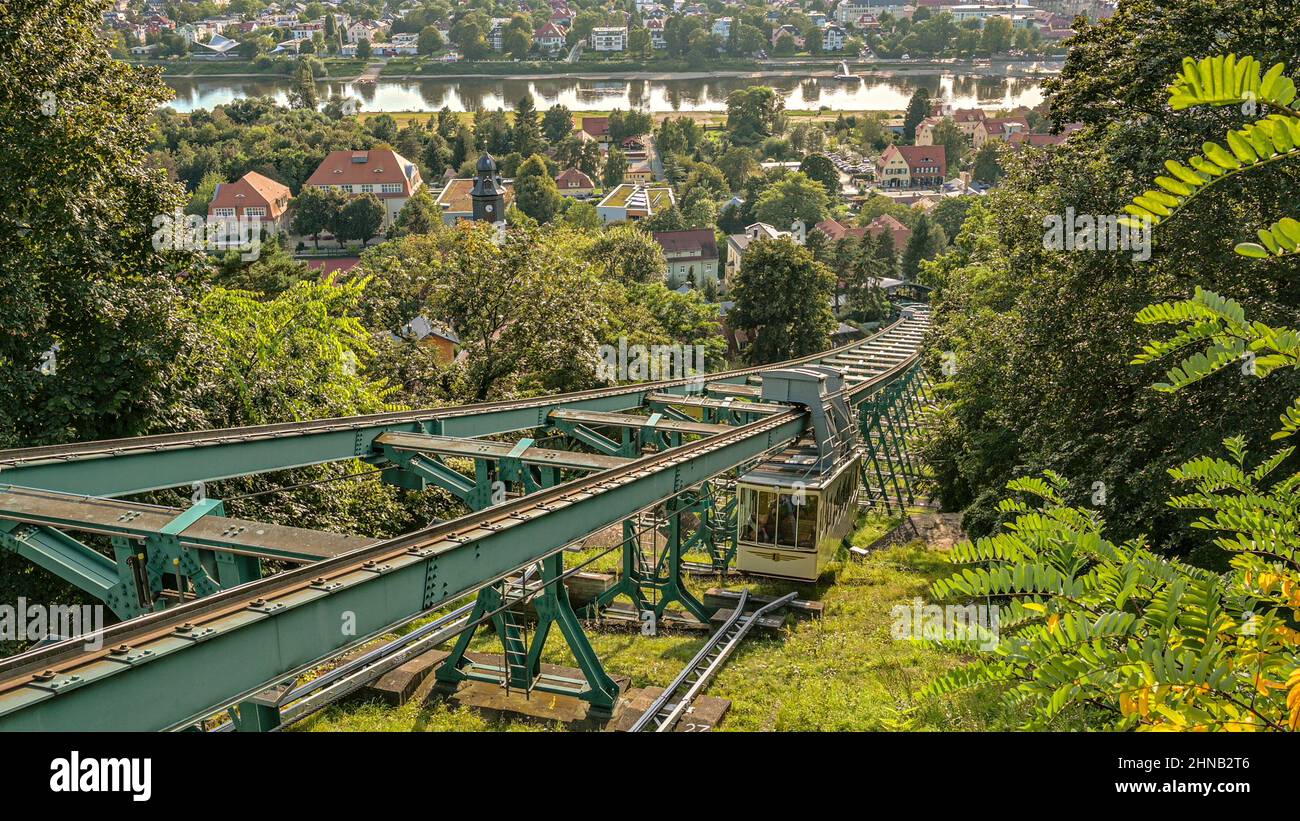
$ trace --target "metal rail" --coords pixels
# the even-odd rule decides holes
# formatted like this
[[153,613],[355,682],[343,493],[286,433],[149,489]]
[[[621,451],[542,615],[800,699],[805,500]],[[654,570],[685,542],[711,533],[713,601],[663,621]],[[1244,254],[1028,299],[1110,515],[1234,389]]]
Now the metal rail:
[[743,612],[748,600],[748,590],[741,593],[734,611],[723,625],[708,641],[675,679],[671,682],[631,728],[629,732],[640,732],[649,728],[656,732],[668,732],[726,662],[751,629],[765,614],[794,600],[796,594],[792,592],[761,607],[748,617]]
[[[104,497],[117,496],[206,481],[369,456],[375,438],[388,431],[403,430],[449,436],[476,437],[530,429],[546,424],[547,412],[560,408],[600,411],[623,411],[641,406],[649,393],[676,392],[691,396],[705,385],[745,380],[764,371],[820,361],[855,350],[877,346],[895,335],[916,336],[907,319],[902,317],[871,336],[828,351],[782,362],[683,379],[649,382],[540,397],[348,417],[14,449],[0,451],[0,472],[10,484]],[[204,460],[178,459],[197,447],[206,451]],[[79,463],[76,472],[66,469],[71,462]]]
[[[86,650],[77,638],[0,661],[0,725],[41,728],[110,726],[114,715],[111,707],[87,700],[89,691],[105,692],[122,702],[129,692],[168,692],[166,726],[179,726],[318,665],[322,659],[356,646],[423,611],[483,587],[557,551],[570,542],[742,462],[785,447],[804,433],[807,412],[791,407],[773,415],[546,490],[473,514],[112,626],[96,634],[104,649]],[[355,638],[341,639],[323,627],[342,608],[361,605],[367,608],[364,627]],[[846,390],[852,398],[888,384],[914,364],[917,354]],[[561,396],[513,403],[487,403],[494,406],[556,408]],[[640,395],[664,388],[665,383],[649,383],[613,392]],[[868,346],[876,337],[798,361],[814,361],[840,351]],[[50,700],[77,705],[46,719]],[[202,664],[176,666],[175,658],[189,654]],[[279,434],[263,430],[264,435],[299,435],[302,422]],[[904,328],[904,335],[916,341],[922,329]],[[450,414],[474,413],[470,407],[446,410]],[[64,461],[47,452],[42,456],[60,464]],[[97,445],[69,445],[74,451]],[[194,673],[206,668],[209,679]]]

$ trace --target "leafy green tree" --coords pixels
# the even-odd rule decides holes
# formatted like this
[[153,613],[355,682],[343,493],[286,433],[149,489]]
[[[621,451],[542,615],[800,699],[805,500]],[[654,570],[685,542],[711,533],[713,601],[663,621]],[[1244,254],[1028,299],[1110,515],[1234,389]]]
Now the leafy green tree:
[[829,200],[823,185],[799,171],[786,176],[766,189],[758,199],[756,209],[757,218],[782,230],[789,230],[794,220],[803,220],[807,229],[824,220],[828,213]]
[[742,146],[735,146],[728,149],[717,162],[718,167],[726,177],[731,191],[738,191],[743,188],[746,180],[751,176],[759,172],[760,166],[752,151]]
[[929,116],[931,105],[928,89],[919,86],[911,97],[904,116],[903,133],[904,143],[914,143],[916,127]]
[[542,156],[535,154],[519,166],[515,179],[515,204],[526,214],[539,223],[547,223],[560,210],[563,200]]
[[999,181],[1005,173],[1001,164],[1002,147],[998,141],[991,140],[984,143],[976,152],[973,160],[972,173],[972,180],[992,185]]
[[920,271],[921,263],[931,259],[941,251],[946,242],[941,229],[931,223],[928,215],[922,214],[913,230],[902,255],[901,267],[903,278],[910,281],[915,281]]
[[295,233],[312,237],[315,246],[319,247],[319,234],[330,230],[346,203],[346,196],[332,189],[327,190],[315,187],[305,187],[293,203],[292,228]]
[[536,110],[531,94],[525,94],[517,102],[515,108],[515,119],[512,131],[513,150],[525,156],[529,156],[544,150],[544,145]]
[[831,305],[835,284],[835,276],[806,249],[784,238],[775,240],[762,239],[751,243],[746,251],[744,262],[730,292],[736,304],[727,317],[733,327],[757,333],[749,353],[750,359],[757,364],[778,361],[805,355],[828,348],[830,335],[835,326]]
[[369,38],[362,38],[356,42],[356,55],[358,59],[367,60],[372,56],[372,46]]
[[381,200],[373,194],[362,194],[349,197],[346,203],[338,213],[336,220],[331,227],[342,248],[347,241],[361,240],[363,246],[379,233],[384,219],[385,208]]
[[568,205],[562,215],[563,222],[570,227],[583,231],[593,233],[600,231],[603,224],[595,205],[591,203],[579,201],[574,199],[568,199]]
[[429,233],[442,227],[444,223],[441,212],[427,186],[425,186],[415,192],[407,201],[397,215],[394,228],[397,236]]
[[839,192],[840,188],[839,171],[831,160],[823,154],[810,154],[801,161],[799,171],[823,185],[829,197],[835,197]]
[[933,128],[932,137],[932,144],[944,146],[947,167],[952,170],[960,169],[964,164],[966,156],[969,152],[969,146],[967,138],[951,117],[945,117]]
[[419,54],[426,56],[434,54],[444,49],[446,45],[437,27],[433,25],[429,25],[420,30],[417,42],[417,50]]
[[299,60],[296,65],[293,85],[289,93],[289,99],[293,108],[315,110],[318,104],[318,100],[313,69],[310,60]]
[[[543,116],[541,128],[546,140],[553,146],[557,146],[573,133],[574,128],[572,115],[568,108],[560,104],[556,104],[547,110]],[[576,163],[568,163],[573,166]]]
[[625,154],[617,148],[610,148],[606,157],[604,167],[601,173],[602,184],[607,188],[611,188],[622,183],[628,168],[628,164]]
[[590,247],[588,256],[606,278],[623,283],[646,283],[663,281],[667,273],[667,266],[662,247],[646,232],[631,225],[615,225],[599,236]]
[[183,191],[149,160],[155,110],[172,95],[155,72],[112,60],[99,37],[101,4],[87,1],[0,6],[0,154],[8,159],[0,191],[0,345],[0,448],[138,435],[187,418],[174,410],[177,374],[173,371],[177,347],[187,332],[181,310],[185,300],[177,283],[204,270],[186,250],[155,250],[152,235],[185,204]]
[[726,128],[733,142],[739,145],[753,145],[784,130],[785,122],[783,97],[773,89],[765,86],[756,86],[731,92],[727,98],[727,117]]

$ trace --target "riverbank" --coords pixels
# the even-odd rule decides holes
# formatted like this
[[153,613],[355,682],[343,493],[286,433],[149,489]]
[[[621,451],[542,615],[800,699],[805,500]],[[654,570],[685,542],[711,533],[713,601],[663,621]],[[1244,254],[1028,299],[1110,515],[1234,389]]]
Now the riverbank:
[[[320,61],[326,75],[316,78],[323,82],[353,82],[363,79],[404,81],[449,78],[457,79],[623,81],[705,80],[712,78],[751,78],[794,76],[828,78],[840,73],[839,59],[792,58],[762,61],[722,61],[718,67],[705,70],[691,69],[682,61],[662,61],[666,64],[617,62],[586,64],[492,61],[473,63],[449,63],[436,60],[393,58],[368,61],[328,58]],[[977,77],[1013,77],[1026,78],[1059,74],[1061,62],[1033,60],[982,61],[877,59],[868,61],[847,61],[851,72],[863,77],[886,77],[919,74],[952,73]],[[135,65],[161,67],[165,78],[199,80],[284,78],[292,75],[296,61],[284,58],[255,69],[253,61],[210,63],[159,61],[138,61]]]

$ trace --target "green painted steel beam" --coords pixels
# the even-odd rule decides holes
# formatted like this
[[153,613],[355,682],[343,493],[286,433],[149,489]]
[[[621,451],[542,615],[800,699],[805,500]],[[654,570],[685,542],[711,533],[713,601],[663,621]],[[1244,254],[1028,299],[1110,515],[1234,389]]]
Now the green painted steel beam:
[[[470,438],[546,427],[552,410],[618,412],[643,407],[648,393],[697,394],[699,381],[688,379],[552,396],[530,401],[493,402],[445,408],[187,433],[170,434],[0,451],[0,478],[14,485],[101,497],[113,497],[215,480],[375,456],[374,439],[387,432],[399,431]],[[780,367],[829,359],[895,334],[907,336],[910,322],[921,328],[929,320],[905,319],[866,339],[825,353],[766,367]],[[708,375],[709,392],[754,397],[758,392],[748,381],[755,368]]]
[[100,636],[109,650],[86,652],[75,640],[0,661],[0,731],[158,730],[185,726],[385,631],[438,604],[461,597],[683,490],[796,440],[804,432],[807,413],[794,411],[709,437],[679,450],[650,455],[618,468],[492,508],[489,522],[479,513],[342,556],[255,582],[109,628]]
[[10,521],[0,522],[0,545],[12,551],[101,600],[105,600],[120,582],[115,561],[57,530]]

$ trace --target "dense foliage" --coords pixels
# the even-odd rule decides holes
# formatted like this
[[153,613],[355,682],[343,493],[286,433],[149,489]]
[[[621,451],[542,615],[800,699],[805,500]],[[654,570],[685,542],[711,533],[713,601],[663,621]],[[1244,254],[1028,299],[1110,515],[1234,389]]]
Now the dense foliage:
[[968,509],[966,524],[974,535],[990,533],[999,518],[997,504],[1009,479],[1052,470],[1069,480],[1065,501],[1079,503],[1104,483],[1108,526],[1120,541],[1148,532],[1156,549],[1197,550],[1196,563],[1222,568],[1223,553],[1187,525],[1189,515],[1164,505],[1173,488],[1165,469],[1216,449],[1223,438],[1237,433],[1255,442],[1272,432],[1277,410],[1300,389],[1300,380],[1290,371],[1266,382],[1205,383],[1167,398],[1150,392],[1148,374],[1127,364],[1146,340],[1131,318],[1149,303],[1184,297],[1196,284],[1235,300],[1260,321],[1273,322],[1293,315],[1300,298],[1296,261],[1282,257],[1260,267],[1232,249],[1288,209],[1298,180],[1295,164],[1269,163],[1245,186],[1237,176],[1222,183],[1221,198],[1194,201],[1181,213],[1178,231],[1158,232],[1150,260],[1138,261],[1136,251],[1055,251],[1044,248],[1045,218],[1064,214],[1116,215],[1164,169],[1165,159],[1190,156],[1227,131],[1259,118],[1229,105],[1192,117],[1163,105],[1164,90],[1183,69],[1181,55],[1255,50],[1264,42],[1276,52],[1258,56],[1265,65],[1300,48],[1286,12],[1265,1],[1161,3],[1133,0],[1112,18],[1081,30],[1062,75],[1048,84],[1052,116],[1059,122],[1078,121],[1086,125],[1064,145],[1007,158],[1008,177],[971,207],[961,233],[922,278],[936,285],[933,369],[938,374],[944,353],[956,371],[945,376],[946,409],[937,418],[926,452],[936,473],[938,497],[951,509]]

